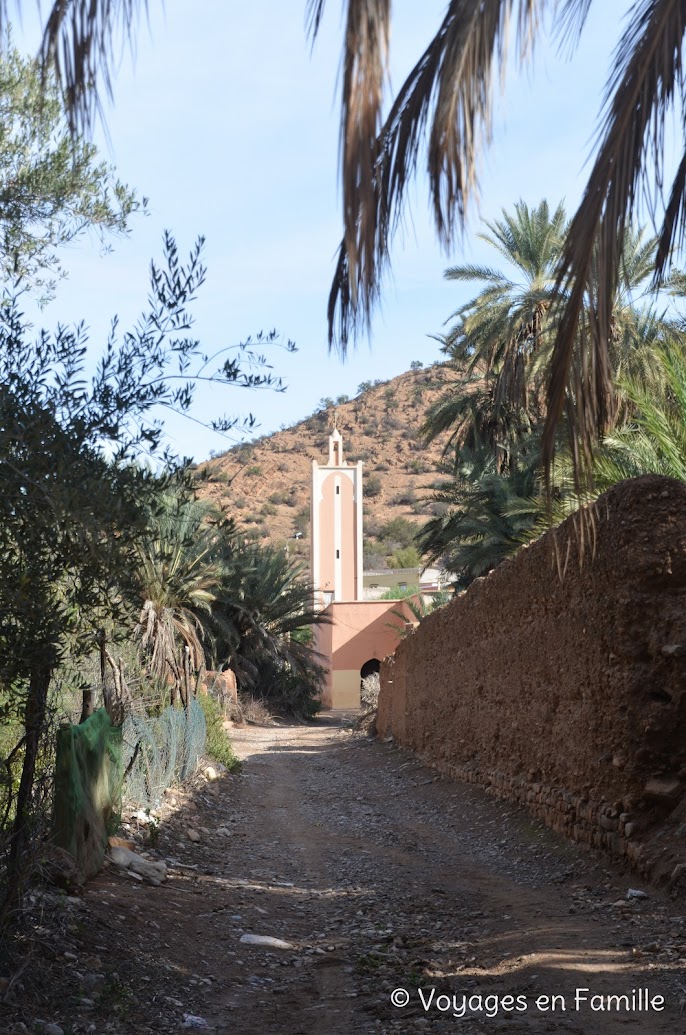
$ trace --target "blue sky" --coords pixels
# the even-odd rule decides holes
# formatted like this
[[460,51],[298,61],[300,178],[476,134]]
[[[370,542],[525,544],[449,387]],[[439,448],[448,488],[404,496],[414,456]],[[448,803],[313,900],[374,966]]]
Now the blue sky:
[[[169,228],[186,251],[199,233],[205,235],[208,277],[196,304],[196,331],[208,351],[235,342],[259,330],[275,327],[299,346],[295,356],[273,351],[274,366],[290,386],[285,394],[253,393],[232,389],[205,391],[198,398],[198,414],[255,413],[265,434],[308,415],[322,396],[352,395],[363,380],[395,376],[417,359],[427,363],[439,358],[438,344],[430,337],[467,296],[462,288],[441,279],[447,264],[489,258],[475,237],[480,216],[491,218],[520,198],[534,205],[545,195],[552,204],[565,197],[570,212],[581,194],[612,47],[618,39],[628,0],[604,0],[594,6],[582,42],[571,61],[561,57],[553,43],[542,41],[531,70],[509,74],[503,94],[497,97],[493,147],[484,155],[480,207],[472,210],[466,238],[446,256],[434,241],[423,175],[412,193],[412,222],[393,248],[393,277],[385,282],[383,304],[373,321],[371,341],[363,340],[345,363],[326,349],[326,304],[341,227],[338,185],[338,73],[342,32],[339,2],[330,0],[319,39],[312,52],[304,28],[304,0],[286,3],[264,0],[242,5],[213,0],[193,4],[150,0],[149,28],[142,24],[133,61],[126,54],[116,77],[114,105],[105,108],[109,143],[100,130],[95,139],[122,179],[150,198],[150,216],[134,221],[131,239],[115,243],[114,252],[101,258],[95,245],[82,242],[66,256],[70,276],[44,314],[44,324],[86,319],[95,346],[104,339],[111,316],[118,312],[125,327],[144,306],[149,259],[159,254],[163,229]],[[392,39],[392,83],[397,87],[434,33],[446,5],[438,0],[395,0]],[[231,444],[187,421],[173,418],[167,422],[172,445],[181,453],[200,459]],[[33,46],[30,23],[17,40]]]

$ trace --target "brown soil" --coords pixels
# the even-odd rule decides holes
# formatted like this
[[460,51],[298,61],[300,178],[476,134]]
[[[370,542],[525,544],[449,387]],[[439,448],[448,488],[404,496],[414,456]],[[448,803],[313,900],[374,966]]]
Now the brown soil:
[[[625,901],[626,891],[635,884],[624,869],[565,841],[531,820],[525,812],[489,798],[478,789],[443,780],[391,745],[373,742],[330,716],[315,725],[236,729],[234,740],[245,766],[241,775],[202,786],[164,811],[156,853],[172,861],[168,883],[154,889],[111,867],[85,888],[79,904],[64,903],[59,924],[53,907],[35,921],[29,939],[37,953],[11,988],[0,1011],[0,1031],[31,1031],[37,1018],[60,1025],[67,1035],[90,1031],[140,1035],[184,1030],[184,1014],[200,1015],[218,1035],[378,1035],[395,1032],[568,1032],[601,1035],[628,1030],[652,1035],[674,1035],[683,1028],[686,999],[686,907],[648,887],[649,899]],[[486,1016],[473,999],[471,1014],[459,1020],[433,1006],[424,1012],[418,990],[427,996],[434,987],[437,994],[485,996],[520,996],[527,1009]],[[574,989],[608,997],[644,988],[665,998],[665,1011],[593,1012],[588,1002],[574,1010]],[[244,932],[290,941],[294,947],[282,952],[239,943]],[[565,996],[566,1011],[542,1012],[535,1001],[541,996]],[[389,996],[397,987],[409,990],[410,1005],[394,1009]],[[185,836],[189,826],[208,829],[196,845]]]

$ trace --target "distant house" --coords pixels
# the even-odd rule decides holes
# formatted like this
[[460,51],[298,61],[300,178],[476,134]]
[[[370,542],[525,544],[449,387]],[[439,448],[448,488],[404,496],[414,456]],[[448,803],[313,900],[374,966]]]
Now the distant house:
[[389,589],[404,591],[412,587],[417,587],[422,596],[429,598],[440,592],[450,591],[450,574],[437,568],[411,568],[405,569],[386,568],[363,571],[363,587],[364,599],[379,600]]

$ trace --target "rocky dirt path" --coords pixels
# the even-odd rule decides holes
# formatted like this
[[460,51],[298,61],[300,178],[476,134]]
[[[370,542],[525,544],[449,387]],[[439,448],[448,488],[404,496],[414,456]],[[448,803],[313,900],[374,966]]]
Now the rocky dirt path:
[[[518,811],[472,788],[444,781],[392,746],[372,741],[330,718],[314,726],[235,729],[233,742],[244,761],[243,774],[206,785],[161,825],[157,854],[171,861],[170,880],[159,888],[148,887],[111,868],[89,886],[64,939],[75,981],[43,1012],[67,1032],[118,1032],[134,1035],[182,1030],[186,1014],[203,1018],[218,1035],[381,1035],[392,1032],[551,1033],[675,1035],[686,1027],[686,903],[670,901],[648,887],[649,899],[625,901],[632,877],[602,859],[565,842]],[[282,939],[292,948],[275,949],[241,943],[246,934]],[[102,973],[103,983],[89,995],[78,985],[94,970]],[[627,994],[629,1011],[608,998]],[[186,837],[189,826],[201,831],[198,844]]]

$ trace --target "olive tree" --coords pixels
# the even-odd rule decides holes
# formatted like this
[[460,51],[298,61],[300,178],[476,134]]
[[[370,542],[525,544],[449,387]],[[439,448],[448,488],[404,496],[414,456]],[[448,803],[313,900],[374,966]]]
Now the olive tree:
[[[86,376],[86,337],[82,326],[31,337],[15,299],[0,306],[0,650],[0,676],[5,712],[22,720],[22,765],[9,852],[10,894],[18,892],[17,863],[26,839],[36,762],[44,733],[49,684],[66,652],[92,645],[104,612],[126,606],[128,573],[135,567],[135,550],[160,487],[177,466],[164,445],[161,412],[166,408],[190,415],[197,378],[246,388],[281,387],[279,380],[264,370],[265,357],[256,353],[248,341],[208,357],[193,336],[189,308],[205,277],[200,239],[185,262],[180,261],[173,237],[165,235],[163,264],[151,263],[149,305],[132,330],[121,335],[116,320],[92,376]],[[211,425],[224,432],[238,423],[234,418],[220,418]],[[140,460],[157,459],[157,470]],[[275,341],[275,332],[257,339]]]

